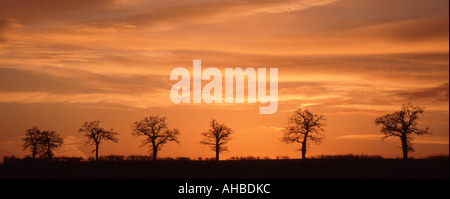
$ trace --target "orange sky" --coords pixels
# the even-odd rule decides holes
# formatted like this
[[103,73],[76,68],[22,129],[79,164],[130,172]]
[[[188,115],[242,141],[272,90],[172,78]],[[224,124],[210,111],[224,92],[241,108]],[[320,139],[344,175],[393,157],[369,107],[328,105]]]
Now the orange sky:
[[[424,117],[418,124],[429,127],[434,134],[416,138],[413,142],[417,151],[411,155],[417,157],[449,153],[449,1],[445,0],[188,0],[64,0],[0,0],[0,156],[7,155],[25,156],[28,152],[21,149],[21,139],[27,129],[33,125],[60,133],[65,140],[64,146],[56,155],[90,157],[92,146],[84,146],[84,137],[77,131],[85,121],[100,120],[102,128],[115,128],[119,134],[119,143],[105,143],[100,149],[100,155],[118,154],[122,155],[147,154],[149,149],[141,146],[141,138],[131,136],[131,124],[149,115],[167,116],[170,127],[181,129],[180,144],[167,144],[159,154],[163,157],[213,157],[214,153],[200,144],[201,133],[207,130],[209,121],[214,118],[232,128],[234,132],[228,151],[221,157],[242,156],[289,156],[297,159],[300,155],[296,145],[287,145],[281,142],[282,128],[287,125],[288,118],[296,108],[302,107],[327,117],[325,139],[321,145],[311,145],[307,156],[326,154],[377,154],[387,157],[401,157],[400,141],[395,139],[381,140],[382,135],[374,123],[376,117],[400,109],[401,105],[410,102],[427,108]],[[272,115],[258,115],[259,104],[195,105],[191,104],[175,105],[170,100],[170,88],[175,82],[169,80],[171,70],[179,66],[192,70],[192,59],[202,59],[202,68],[215,67],[222,69],[229,67],[279,68],[279,111]]]

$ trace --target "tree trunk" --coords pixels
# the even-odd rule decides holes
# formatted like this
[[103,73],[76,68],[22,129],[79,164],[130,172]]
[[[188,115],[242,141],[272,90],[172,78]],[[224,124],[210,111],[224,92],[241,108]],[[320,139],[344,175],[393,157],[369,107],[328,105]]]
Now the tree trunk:
[[301,150],[302,152],[302,159],[305,159],[307,148],[307,135],[309,134],[305,134],[304,141],[303,139],[302,146]]
[[100,145],[96,144],[96,150],[95,151],[96,155],[95,153],[96,157],[96,161],[98,161],[98,154],[99,146]]
[[155,161],[153,162],[157,161],[157,157],[158,145],[156,143],[155,138],[152,138],[151,143],[152,141],[152,152],[153,154],[152,161]]
[[48,161],[51,161],[52,159],[52,153],[50,148],[48,148],[47,151]]
[[158,148],[154,147],[152,153],[153,151],[153,161],[157,161],[157,149]]
[[406,159],[404,160],[408,159],[408,145],[407,138],[406,134],[403,134],[401,138],[402,143],[403,159]]
[[220,152],[217,146],[216,149],[216,161],[219,161],[219,152]]
[[216,150],[215,148],[216,156],[216,161],[219,161],[219,156],[220,150],[219,139],[216,139]]
[[32,159],[35,160],[37,152],[37,147],[34,147],[32,153]]

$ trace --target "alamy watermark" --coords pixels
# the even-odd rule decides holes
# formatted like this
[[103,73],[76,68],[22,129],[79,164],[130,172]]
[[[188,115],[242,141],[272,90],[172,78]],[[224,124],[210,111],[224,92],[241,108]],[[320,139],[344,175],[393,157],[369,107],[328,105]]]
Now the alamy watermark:
[[[269,94],[266,87],[267,79],[266,68],[258,68],[257,71],[253,68],[247,68],[244,70],[241,68],[225,68],[225,100],[223,100],[222,73],[218,68],[212,67],[205,69],[202,73],[201,60],[193,60],[192,101],[191,103],[191,76],[189,71],[185,68],[177,68],[173,69],[170,76],[170,80],[177,80],[178,82],[174,84],[170,92],[170,97],[173,103],[177,104],[182,103],[190,103],[199,104],[203,102],[208,104],[215,103],[225,103],[229,104],[236,103],[240,104],[245,103],[245,77],[247,77],[248,84],[247,103],[257,103],[257,99],[262,104],[267,104],[267,106],[261,106],[259,110],[259,114],[273,114],[277,112],[278,106],[278,68],[270,68],[269,82],[270,82]],[[202,88],[202,81],[211,81]],[[234,96],[234,84],[236,78],[236,96]]]

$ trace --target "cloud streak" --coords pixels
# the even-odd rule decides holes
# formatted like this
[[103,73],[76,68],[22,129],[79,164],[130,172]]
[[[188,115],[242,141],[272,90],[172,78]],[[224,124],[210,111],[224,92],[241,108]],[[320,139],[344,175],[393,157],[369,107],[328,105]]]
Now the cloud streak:
[[16,19],[21,23],[27,24],[45,21],[57,21],[62,19],[77,18],[86,13],[94,13],[100,10],[107,10],[112,8],[119,1],[113,0],[66,0],[62,1],[58,0],[42,0],[38,1],[28,0],[18,0],[14,1],[4,0],[0,0],[0,18]]
[[86,159],[88,158],[88,155],[87,155],[78,148],[83,144],[81,144],[82,142],[79,138],[72,136],[66,136],[64,139],[64,143],[62,146],[62,147],[55,151],[55,153],[57,156],[68,157],[80,157]]
[[169,101],[162,101],[161,99],[168,97],[166,92],[161,93],[157,93],[138,95],[131,95],[110,93],[68,94],[59,94],[40,92],[0,92],[0,103],[11,103],[34,104],[58,104],[62,103],[71,104],[88,104],[102,106],[114,105],[118,105],[127,108],[142,108],[159,107],[167,105],[170,105]]
[[[336,139],[340,139],[359,140],[378,141],[382,141],[382,138],[385,136],[382,134],[352,134],[350,135],[344,135],[336,137]],[[438,144],[447,145],[449,144],[448,139],[449,138],[429,138],[425,137],[425,138],[420,137],[422,138],[417,138],[412,141],[413,143],[422,144]]]

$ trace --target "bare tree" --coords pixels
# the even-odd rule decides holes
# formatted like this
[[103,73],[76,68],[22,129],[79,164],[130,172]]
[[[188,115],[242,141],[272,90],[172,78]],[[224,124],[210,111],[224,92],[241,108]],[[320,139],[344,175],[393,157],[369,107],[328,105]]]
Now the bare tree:
[[383,139],[390,137],[399,137],[402,144],[403,158],[408,160],[408,152],[413,152],[414,150],[411,141],[413,139],[412,135],[414,134],[419,135],[430,134],[428,126],[424,129],[419,129],[417,126],[417,120],[423,116],[424,111],[424,107],[417,106],[410,104],[406,104],[408,105],[403,105],[401,110],[390,114],[385,115],[376,119],[375,123],[377,126],[381,125],[382,127],[381,132],[385,135]]
[[95,160],[98,161],[99,146],[103,141],[107,141],[118,142],[118,138],[116,137],[118,133],[113,131],[113,129],[107,130],[104,129],[99,127],[100,121],[94,121],[90,122],[85,122],[79,130],[80,133],[85,133],[85,137],[87,137],[88,141],[84,144],[95,145],[95,149],[91,152],[95,152]]
[[150,145],[153,156],[153,161],[157,161],[157,152],[161,150],[161,146],[169,142],[174,142],[179,143],[178,137],[181,132],[177,129],[169,129],[165,117],[154,116],[150,116],[143,119],[143,120],[135,122],[132,128],[132,134],[136,136],[144,136],[147,138],[143,141],[143,145]]
[[50,160],[51,160],[53,156],[53,151],[61,147],[63,143],[63,139],[61,138],[59,134],[58,134],[54,131],[42,131],[42,135],[40,141],[40,145],[41,143],[43,151],[43,155],[47,157],[49,161]]
[[31,129],[27,129],[26,131],[25,138],[24,138],[21,140],[25,143],[23,144],[24,150],[29,149],[30,149],[32,154],[32,158],[35,159],[38,154],[42,151],[42,147],[40,147],[40,141],[42,136],[42,132],[35,126],[34,125]]
[[216,161],[219,161],[219,154],[224,151],[228,151],[228,147],[226,146],[225,146],[229,141],[231,139],[230,136],[232,132],[231,128],[227,127],[225,124],[221,124],[217,122],[217,121],[213,119],[210,123],[210,129],[206,132],[202,133],[202,136],[206,137],[200,143],[207,146],[210,146],[211,149],[216,152]]
[[324,129],[322,127],[326,125],[323,122],[326,120],[324,116],[314,114],[307,110],[298,109],[294,114],[289,120],[288,124],[289,126],[284,128],[284,136],[282,139],[282,141],[289,144],[292,143],[300,143],[301,145],[302,159],[305,159],[306,154],[307,150],[307,146],[308,139],[317,144],[321,143],[323,136]]

